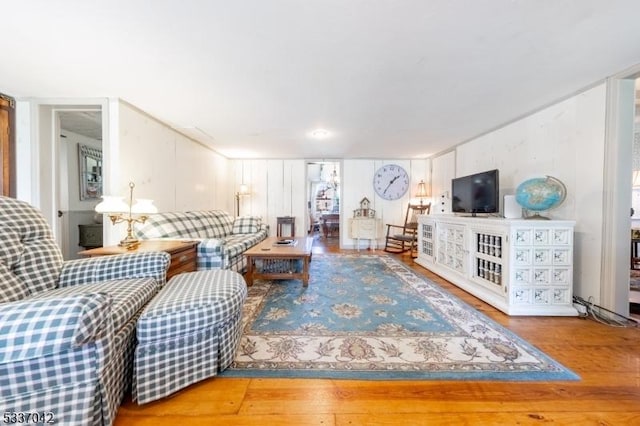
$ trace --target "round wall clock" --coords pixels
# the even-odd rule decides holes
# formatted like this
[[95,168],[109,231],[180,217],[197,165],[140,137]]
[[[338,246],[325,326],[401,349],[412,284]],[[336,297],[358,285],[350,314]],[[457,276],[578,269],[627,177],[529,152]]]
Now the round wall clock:
[[405,194],[409,187],[409,177],[405,169],[400,166],[392,164],[381,166],[375,173],[373,181],[374,188],[377,194],[381,197],[388,200],[395,200],[400,198]]

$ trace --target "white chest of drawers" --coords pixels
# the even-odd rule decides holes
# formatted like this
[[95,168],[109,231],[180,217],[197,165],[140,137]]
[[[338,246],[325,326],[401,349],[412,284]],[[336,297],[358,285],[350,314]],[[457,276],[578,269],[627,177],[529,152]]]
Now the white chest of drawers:
[[356,240],[356,249],[360,249],[360,240],[363,239],[369,240],[369,248],[376,248],[378,239],[380,235],[381,222],[380,219],[372,218],[353,218],[349,220],[349,234],[351,238]]

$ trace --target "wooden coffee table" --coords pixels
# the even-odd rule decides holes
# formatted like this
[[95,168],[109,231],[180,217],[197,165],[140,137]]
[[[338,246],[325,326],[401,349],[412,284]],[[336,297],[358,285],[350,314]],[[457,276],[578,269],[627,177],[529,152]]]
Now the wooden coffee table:
[[[311,250],[313,239],[309,237],[290,237],[286,238],[278,237],[269,237],[257,245],[244,252],[244,254],[247,258],[247,271],[245,277],[248,286],[253,285],[254,279],[273,279],[277,280],[288,279],[298,279],[302,280],[304,288],[308,286],[309,278],[309,264],[311,260],[312,254]],[[282,261],[282,265],[287,265],[287,261],[294,262],[298,260],[302,260],[302,271],[297,271],[292,268],[289,270],[277,270],[280,268],[264,268],[269,261],[272,265],[277,264],[278,261]],[[275,243],[282,239],[289,240],[297,240],[296,244],[292,246],[280,246]],[[262,260],[263,268],[256,267],[256,260]]]

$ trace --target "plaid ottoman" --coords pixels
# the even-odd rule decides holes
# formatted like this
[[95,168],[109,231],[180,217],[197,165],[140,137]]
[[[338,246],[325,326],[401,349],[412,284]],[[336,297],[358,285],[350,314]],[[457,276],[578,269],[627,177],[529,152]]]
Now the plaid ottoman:
[[210,270],[179,274],[173,277],[145,308],[137,322],[136,328],[138,343],[135,351],[134,370],[133,399],[142,404],[162,398],[198,381],[214,376],[232,363],[241,336],[242,310],[247,294],[246,282],[239,273],[229,270]]

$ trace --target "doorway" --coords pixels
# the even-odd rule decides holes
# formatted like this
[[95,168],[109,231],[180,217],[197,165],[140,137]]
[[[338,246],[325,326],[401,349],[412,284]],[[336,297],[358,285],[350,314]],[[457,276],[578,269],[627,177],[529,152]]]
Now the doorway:
[[326,241],[330,239],[334,241],[340,241],[340,230],[341,217],[340,213],[341,185],[341,164],[337,161],[326,161],[311,161],[307,162],[307,200],[308,216],[307,231],[309,235],[320,240]]
[[635,79],[635,106],[632,159],[632,191],[631,198],[632,202],[631,215],[631,229],[630,236],[631,240],[629,298],[629,307],[630,315],[640,319],[640,78]]
[[94,109],[85,110],[81,109],[75,110],[54,110],[57,140],[57,206],[59,244],[65,260],[80,258],[77,253],[82,250],[102,246],[103,229],[102,224],[102,215],[95,215],[94,207],[101,201],[103,180],[102,131],[102,111]]
[[[62,169],[69,176],[68,168],[60,166],[60,136],[61,132],[59,112],[97,111],[101,113],[101,142],[106,149],[105,165],[109,165],[109,112],[110,100],[106,98],[31,98],[33,99],[16,99],[16,140],[21,141],[16,147],[16,198],[26,201],[39,209],[50,226],[60,248],[66,245],[65,252],[70,253],[70,247],[77,247],[77,241],[73,241],[67,236],[68,227],[63,235],[59,213],[60,198],[69,197],[68,191],[62,189],[60,184]],[[109,185],[109,170],[106,170],[103,185]]]

